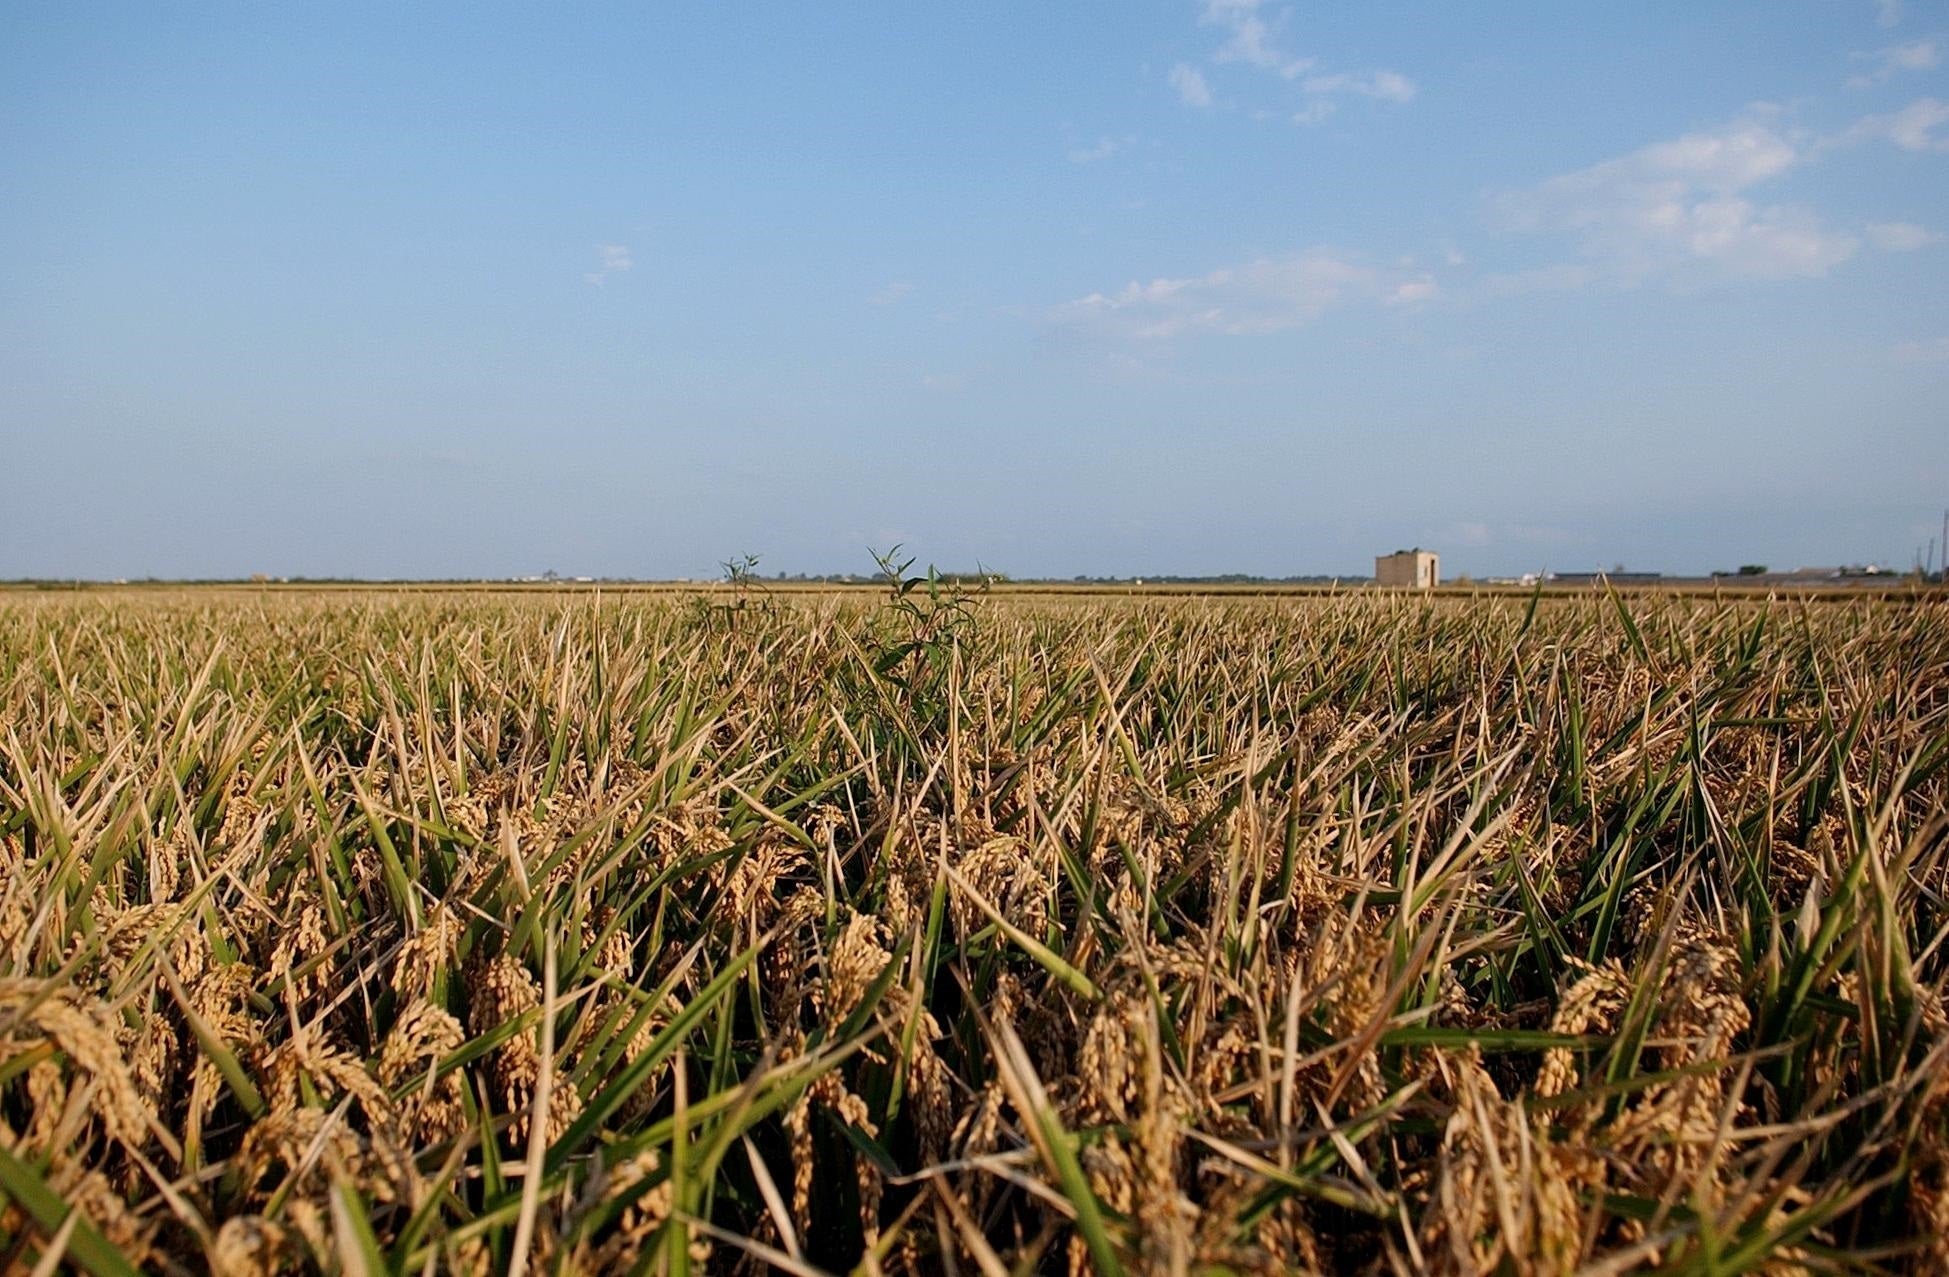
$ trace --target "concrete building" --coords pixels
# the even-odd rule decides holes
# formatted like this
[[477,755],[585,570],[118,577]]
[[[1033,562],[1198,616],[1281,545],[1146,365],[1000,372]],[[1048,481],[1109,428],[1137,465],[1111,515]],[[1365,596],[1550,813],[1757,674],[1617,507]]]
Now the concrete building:
[[1428,589],[1439,585],[1439,559],[1436,553],[1417,548],[1410,550],[1402,550],[1389,555],[1377,557],[1375,563],[1375,578],[1378,585],[1389,588]]

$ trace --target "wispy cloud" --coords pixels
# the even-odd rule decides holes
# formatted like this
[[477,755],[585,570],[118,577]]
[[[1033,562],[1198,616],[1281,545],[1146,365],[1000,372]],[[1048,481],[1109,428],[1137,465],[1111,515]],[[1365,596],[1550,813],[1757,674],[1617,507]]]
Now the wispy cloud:
[[1168,81],[1184,104],[1196,108],[1209,108],[1213,102],[1213,96],[1207,80],[1199,69],[1186,63],[1178,63],[1172,67],[1168,75]]
[[1353,94],[1391,102],[1405,103],[1413,100],[1417,91],[1412,81],[1396,72],[1383,70],[1358,74],[1308,75],[1301,80],[1302,88],[1311,95]]
[[1091,146],[1072,147],[1067,153],[1067,158],[1072,164],[1084,165],[1101,162],[1129,149],[1137,141],[1134,137],[1126,136],[1121,138],[1103,137]]
[[1351,255],[1323,248],[1277,257],[1263,258],[1200,276],[1133,281],[1112,293],[1094,293],[1057,306],[1049,318],[1059,325],[1088,327],[1111,335],[1142,340],[1157,340],[1197,332],[1239,335],[1270,334],[1308,323],[1336,306],[1355,303],[1410,306],[1429,301],[1438,291],[1433,277],[1409,268],[1380,268]]
[[[1333,115],[1339,98],[1353,96],[1397,103],[1412,101],[1418,89],[1406,75],[1386,69],[1358,72],[1330,71],[1321,67],[1317,58],[1292,53],[1282,38],[1287,12],[1269,17],[1262,0],[1204,0],[1199,24],[1220,29],[1225,37],[1209,57],[1212,65],[1239,65],[1267,72],[1295,85],[1301,97],[1299,105],[1287,112],[1294,123],[1314,124]],[[1189,63],[1179,63],[1171,69],[1169,80],[1187,105],[1209,108],[1214,98],[1204,74]]]
[[1892,352],[1896,361],[1901,363],[1930,365],[1949,363],[1949,336],[1904,342],[1897,345]]
[[1949,120],[1949,104],[1932,97],[1924,97],[1893,113],[1867,116],[1858,121],[1841,140],[1852,141],[1886,140],[1907,151],[1949,151],[1949,137],[1936,136],[1936,129]]
[[1200,23],[1224,29],[1226,40],[1212,56],[1220,63],[1240,63],[1272,71],[1287,79],[1293,79],[1314,68],[1315,59],[1293,56],[1279,48],[1275,32],[1262,13],[1261,0],[1206,0]]
[[1382,298],[1389,305],[1408,306],[1432,301],[1439,293],[1439,286],[1433,277],[1427,274],[1402,279]]
[[910,281],[896,280],[888,283],[868,297],[870,304],[877,306],[892,306],[902,301],[914,292],[914,286]]
[[1815,213],[1801,208],[1755,203],[1748,190],[1781,176],[1805,160],[1805,146],[1772,125],[1770,112],[1759,111],[1717,129],[1685,135],[1499,197],[1496,206],[1506,227],[1517,231],[1564,233],[1574,238],[1590,278],[1632,284],[1655,278],[1684,283],[1712,277],[1788,278],[1823,275],[1857,251],[1854,235],[1826,227]]
[[1903,18],[1905,8],[1903,0],[1875,0],[1877,25],[1885,29],[1899,25]]
[[631,251],[628,247],[619,245],[597,245],[598,269],[585,274],[585,281],[596,286],[602,286],[610,276],[630,271],[633,267]]
[[1866,69],[1849,78],[1848,85],[1853,88],[1866,88],[1883,82],[1900,73],[1924,71],[1937,67],[1940,62],[1939,50],[1935,39],[1923,39],[1904,44],[1887,47],[1871,53],[1859,52],[1852,55],[1856,63],[1865,65]]
[[1918,225],[1903,222],[1872,223],[1864,229],[1869,242],[1882,251],[1897,252],[1915,251],[1940,241],[1941,235]]

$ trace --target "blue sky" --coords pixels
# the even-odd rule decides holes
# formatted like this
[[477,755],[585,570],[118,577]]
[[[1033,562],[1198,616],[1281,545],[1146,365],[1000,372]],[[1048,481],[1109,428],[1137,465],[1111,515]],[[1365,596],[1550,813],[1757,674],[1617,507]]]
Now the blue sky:
[[1866,0],[1593,6],[1171,0],[1167,3],[556,7],[7,5],[0,22],[0,575],[714,575],[718,559],[756,551],[763,571],[866,570],[866,548],[903,540],[924,561],[1026,573],[1368,572],[1374,553],[1413,543],[1441,549],[1448,573],[1908,561],[1937,529],[1949,484],[1949,4]]

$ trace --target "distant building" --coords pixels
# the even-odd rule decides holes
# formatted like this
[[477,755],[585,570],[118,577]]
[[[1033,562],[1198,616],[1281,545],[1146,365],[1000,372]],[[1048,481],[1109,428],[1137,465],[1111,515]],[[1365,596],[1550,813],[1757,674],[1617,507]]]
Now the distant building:
[[1389,588],[1430,589],[1439,584],[1439,556],[1435,553],[1417,548],[1410,550],[1402,550],[1389,555],[1377,557],[1375,563],[1375,578],[1378,585]]

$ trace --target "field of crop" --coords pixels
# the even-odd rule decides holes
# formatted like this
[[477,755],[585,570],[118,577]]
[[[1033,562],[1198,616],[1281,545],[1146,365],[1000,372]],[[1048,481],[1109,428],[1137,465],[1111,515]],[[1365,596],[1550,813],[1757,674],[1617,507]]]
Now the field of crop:
[[1949,604],[1939,599],[1423,598],[1361,594],[1266,600],[939,598],[920,588],[899,596],[748,598],[742,608],[672,597],[183,591],[0,595],[0,1270],[282,1272],[1570,1272],[1943,1271],[1949,1262]]

